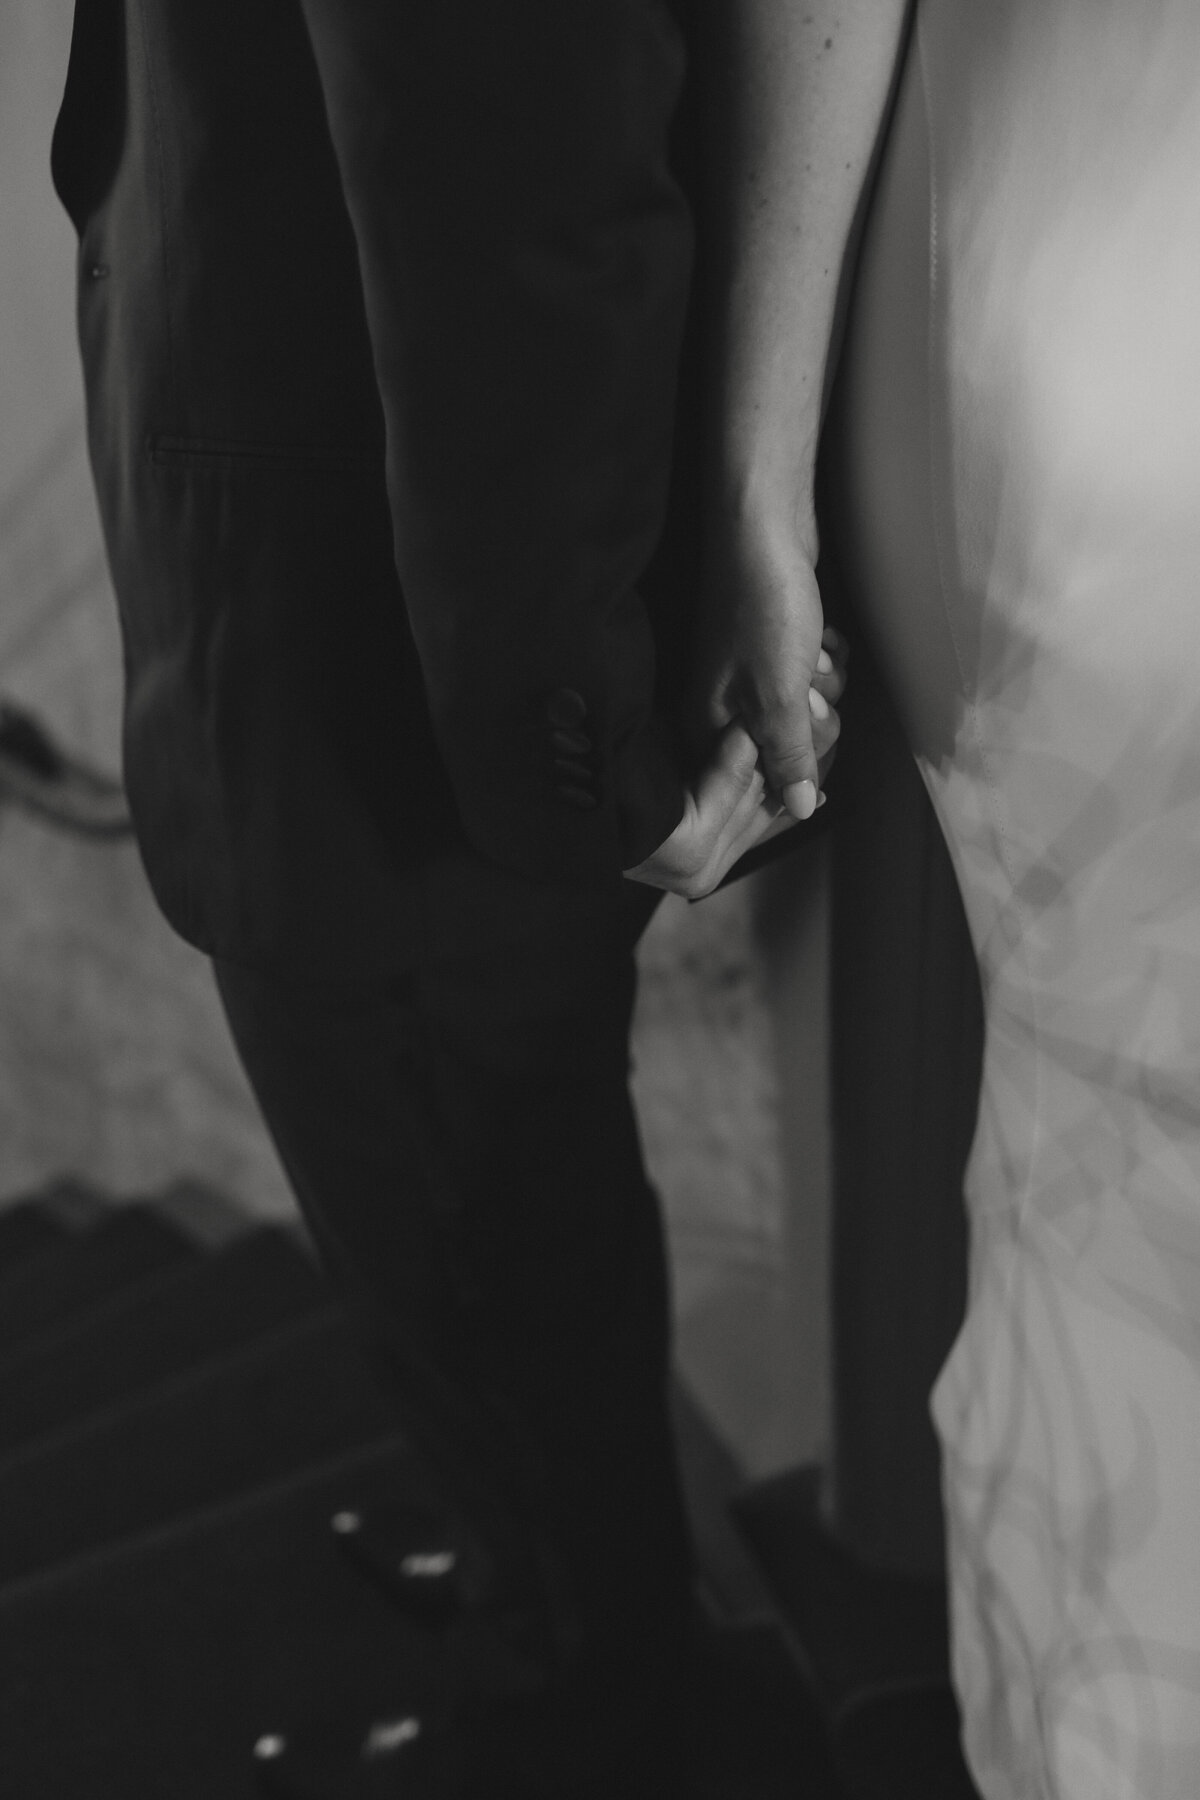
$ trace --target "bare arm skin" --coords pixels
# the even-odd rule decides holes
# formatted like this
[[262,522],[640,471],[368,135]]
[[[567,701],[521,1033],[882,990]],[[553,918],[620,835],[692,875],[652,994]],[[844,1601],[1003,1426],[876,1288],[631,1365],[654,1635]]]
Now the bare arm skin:
[[822,639],[822,609],[814,572],[817,550],[813,479],[840,278],[854,218],[879,134],[908,11],[908,0],[703,0],[714,226],[714,286],[717,293],[712,382],[713,451],[709,493],[703,639],[691,706],[699,730],[711,733],[738,718],[759,747],[767,786],[797,819],[811,815],[819,787],[818,760],[830,752],[837,714],[820,720],[809,701]]
[[888,97],[908,8],[907,0],[702,0],[702,65],[707,94],[716,325],[711,380],[712,441],[702,638],[690,708],[705,772],[688,792],[685,817],[667,842],[629,876],[694,897],[711,890],[747,848],[813,813],[839,728],[836,707],[845,679],[843,648],[824,629],[814,568],[817,554],[813,477],[838,293],[848,242]]

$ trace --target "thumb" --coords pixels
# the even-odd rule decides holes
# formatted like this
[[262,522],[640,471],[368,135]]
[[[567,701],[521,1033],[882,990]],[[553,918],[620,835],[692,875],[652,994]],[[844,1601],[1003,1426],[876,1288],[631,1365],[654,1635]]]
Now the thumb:
[[696,800],[700,814],[715,822],[722,822],[729,817],[748,792],[757,787],[761,791],[763,783],[758,767],[759,757],[758,746],[740,722],[732,721],[724,727],[717,738],[711,761],[702,773],[696,785]]
[[799,699],[777,707],[762,717],[757,733],[762,765],[768,788],[779,795],[787,811],[794,819],[805,820],[811,817],[817,806],[819,786],[818,758],[813,743],[812,721],[809,709],[809,680],[798,683]]

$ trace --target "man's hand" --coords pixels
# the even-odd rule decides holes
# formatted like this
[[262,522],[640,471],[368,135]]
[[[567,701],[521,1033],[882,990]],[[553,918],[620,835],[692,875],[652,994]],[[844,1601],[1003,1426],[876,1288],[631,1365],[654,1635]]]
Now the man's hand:
[[792,818],[805,820],[816,810],[823,776],[832,758],[839,727],[835,708],[845,685],[845,646],[837,633],[823,629],[822,606],[810,552],[790,519],[718,534],[708,553],[702,650],[689,708],[698,736],[739,720],[758,747],[767,790],[777,795]]
[[647,859],[625,873],[627,877],[695,900],[712,892],[744,853],[768,837],[775,836],[795,823],[779,802],[768,793],[754,741],[740,724],[732,723],[719,734],[712,758],[687,791],[685,815],[670,837]]

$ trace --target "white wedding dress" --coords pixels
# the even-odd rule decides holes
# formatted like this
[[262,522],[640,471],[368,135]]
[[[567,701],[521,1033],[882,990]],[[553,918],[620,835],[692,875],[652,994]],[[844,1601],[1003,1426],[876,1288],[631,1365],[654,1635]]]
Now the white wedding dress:
[[935,1390],[950,1534],[954,1666],[970,1767],[986,1800],[1200,1800],[1200,0],[922,0],[865,241],[835,435],[855,586],[953,855],[983,976],[988,1031],[980,1121],[966,1180],[972,1243],[968,1318]]

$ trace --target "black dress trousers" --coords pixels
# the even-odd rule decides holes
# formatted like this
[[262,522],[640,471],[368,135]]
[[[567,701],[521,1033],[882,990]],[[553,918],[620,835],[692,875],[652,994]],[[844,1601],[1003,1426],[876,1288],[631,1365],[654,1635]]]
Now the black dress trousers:
[[664,1243],[656,1198],[645,1176],[628,1085],[628,1037],[634,990],[633,948],[660,895],[625,881],[597,890],[542,888],[490,866],[464,845],[431,859],[412,876],[392,969],[384,978],[306,983],[217,960],[218,989],[243,1062],[320,1252],[346,1297],[451,1508],[475,1534],[495,1586],[541,1608],[553,1663],[646,1698],[682,1664],[693,1572],[667,1412],[669,1313]]

